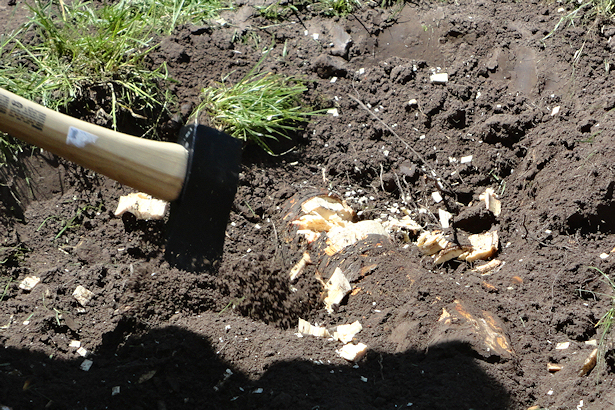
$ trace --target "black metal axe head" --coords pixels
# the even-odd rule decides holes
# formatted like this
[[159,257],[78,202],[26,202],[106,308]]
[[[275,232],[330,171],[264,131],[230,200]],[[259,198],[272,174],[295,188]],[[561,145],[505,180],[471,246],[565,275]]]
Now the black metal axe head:
[[242,142],[214,128],[190,123],[181,129],[178,143],[184,146],[189,152],[188,168],[180,197],[172,203],[167,231],[168,239],[164,258],[173,266],[189,271],[198,271],[216,269],[222,256],[226,229],[231,208],[237,188],[241,159]]

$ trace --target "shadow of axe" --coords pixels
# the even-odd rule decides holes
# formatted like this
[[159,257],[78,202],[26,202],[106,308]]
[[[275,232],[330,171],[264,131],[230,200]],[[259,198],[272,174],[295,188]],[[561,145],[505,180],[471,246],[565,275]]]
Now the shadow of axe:
[[182,127],[177,143],[148,140],[113,131],[51,110],[0,88],[0,130],[138,190],[171,202],[165,258],[173,266],[189,271],[198,271],[216,269],[222,256],[226,228],[234,196],[236,192],[241,160],[241,141],[215,129],[201,125],[192,124]]

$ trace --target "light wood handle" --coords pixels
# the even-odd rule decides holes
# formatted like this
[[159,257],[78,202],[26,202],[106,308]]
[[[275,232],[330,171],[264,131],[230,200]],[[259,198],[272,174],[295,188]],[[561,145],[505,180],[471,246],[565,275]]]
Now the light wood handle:
[[168,142],[154,141],[121,133],[76,119],[49,109],[0,88],[0,130],[9,134],[104,175],[122,183],[161,199],[172,201],[179,197],[187,172],[188,152],[182,145]]

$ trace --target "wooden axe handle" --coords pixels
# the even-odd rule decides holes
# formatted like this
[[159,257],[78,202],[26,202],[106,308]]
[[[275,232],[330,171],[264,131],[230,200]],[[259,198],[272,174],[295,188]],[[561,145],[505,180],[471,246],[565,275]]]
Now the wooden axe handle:
[[172,201],[179,197],[187,172],[188,152],[181,144],[149,140],[113,131],[109,129],[85,122],[49,109],[0,88],[0,130],[25,141],[111,178],[121,183],[161,199]]

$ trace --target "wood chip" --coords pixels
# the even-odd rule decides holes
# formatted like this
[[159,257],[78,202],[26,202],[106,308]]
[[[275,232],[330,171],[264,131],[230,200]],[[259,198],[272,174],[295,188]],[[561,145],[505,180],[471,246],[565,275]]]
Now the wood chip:
[[417,240],[417,245],[419,249],[423,254],[427,255],[431,255],[435,254],[441,250],[446,248],[449,242],[443,235],[440,231],[434,231],[430,232],[423,232]]
[[447,211],[442,209],[438,209],[439,218],[441,227],[444,229],[446,229],[450,227],[450,221],[452,217],[452,214]]
[[597,363],[598,348],[597,348],[592,351],[585,361],[583,365],[579,371],[578,375],[582,377],[590,373],[596,365]]
[[80,366],[80,369],[87,372],[88,371],[89,371],[93,363],[93,361],[88,359],[85,359]]
[[116,211],[114,213],[117,218],[127,212],[133,214],[138,220],[159,220],[163,218],[166,212],[168,206],[168,202],[153,197],[144,193],[132,193],[128,195],[120,197]]
[[422,231],[423,228],[415,221],[407,215],[400,219],[400,220],[393,218],[383,224],[389,231],[396,232],[403,230],[404,231],[408,231],[416,235],[417,234]]
[[367,351],[367,345],[363,344],[364,343],[360,343],[356,345],[352,344],[347,344],[345,345],[337,351],[340,356],[341,357],[349,361],[357,361],[366,355]]
[[435,73],[431,75],[430,76],[430,80],[432,83],[439,84],[444,84],[448,82],[449,78],[448,73]]
[[561,370],[562,370],[562,366],[558,364],[550,363],[548,363],[547,366],[547,370],[551,373],[555,373]]
[[138,382],[140,384],[145,382],[153,378],[157,371],[156,370],[152,370],[143,374],[139,377]]
[[93,298],[94,294],[79,284],[73,293],[73,297],[83,306],[85,307],[90,301]]
[[19,283],[19,288],[26,291],[30,291],[40,282],[40,278],[35,276],[29,276],[25,278],[24,278],[20,284]]
[[354,210],[348,206],[346,202],[337,198],[326,195],[319,195],[321,196],[316,196],[302,203],[301,208],[304,214],[313,214],[313,213],[321,215],[324,219],[328,220],[332,218],[338,218],[344,221],[352,221],[355,216]]
[[343,343],[347,343],[351,342],[355,335],[362,330],[362,325],[358,322],[360,321],[356,321],[351,324],[340,325],[336,327],[336,328],[333,332],[333,338]]
[[304,252],[303,256],[302,257],[298,263],[290,270],[289,276],[291,281],[293,281],[299,276],[303,273],[304,270],[307,265],[312,263],[311,260],[310,256],[308,252]]
[[339,305],[346,295],[351,292],[351,286],[348,280],[343,273],[341,269],[337,266],[333,274],[325,285],[325,290],[326,296],[324,299],[325,307],[328,313],[333,313],[333,306]]
[[468,238],[472,246],[472,251],[465,254],[460,255],[459,258],[468,262],[472,262],[478,260],[484,260],[490,258],[497,252],[499,245],[499,238],[496,230],[480,234],[470,235]]
[[337,226],[332,228],[327,235],[327,248],[325,249],[325,253],[330,256],[336,254],[346,247],[354,244],[362,240],[367,238],[368,235],[374,235],[389,236],[385,228],[379,221],[371,220],[365,220],[355,223],[350,223],[343,226]]
[[304,335],[309,335],[317,337],[332,337],[328,330],[324,327],[315,326],[311,324],[303,319],[299,319],[298,328],[298,332]]
[[485,264],[478,266],[477,266],[471,271],[479,273],[482,275],[487,275],[492,273],[492,271],[501,266],[503,266],[504,263],[500,260],[496,259],[493,259]]
[[469,247],[460,246],[449,242],[446,247],[437,253],[434,257],[434,264],[441,264],[448,261],[458,257],[463,254],[473,250]]
[[501,201],[497,197],[497,196],[492,188],[487,188],[481,195],[480,193],[479,199],[485,202],[486,209],[492,212],[497,218],[501,213]]

